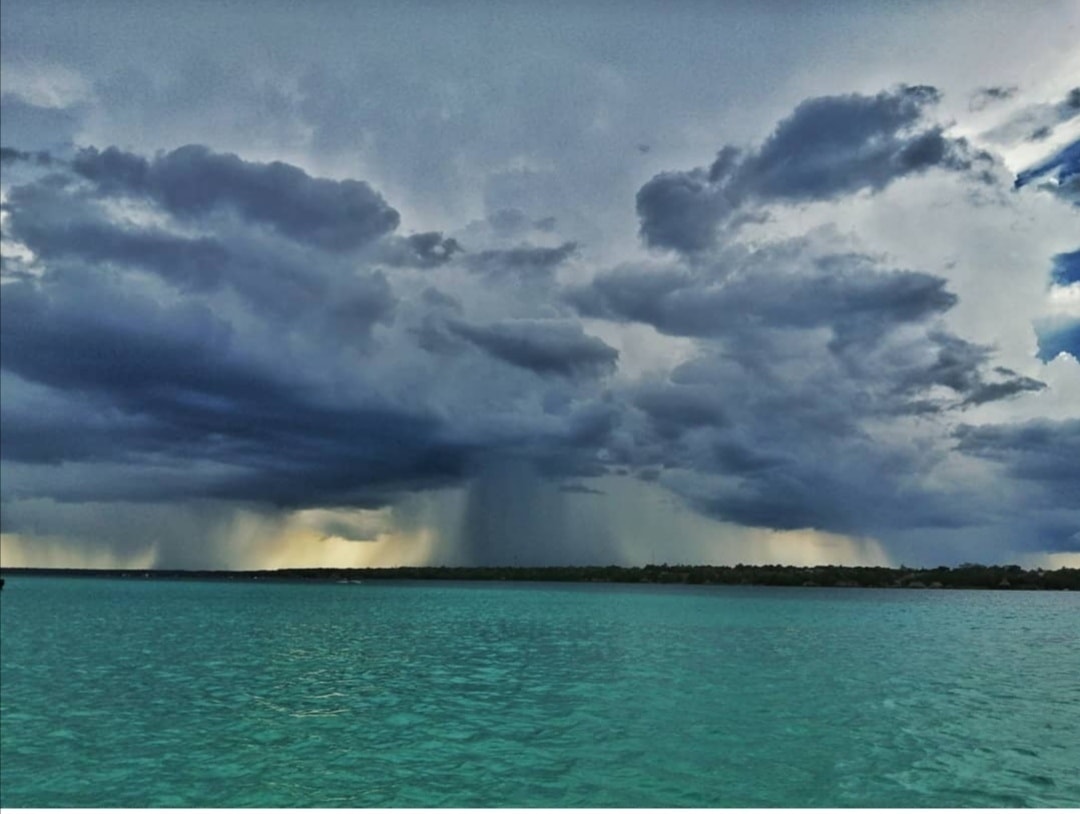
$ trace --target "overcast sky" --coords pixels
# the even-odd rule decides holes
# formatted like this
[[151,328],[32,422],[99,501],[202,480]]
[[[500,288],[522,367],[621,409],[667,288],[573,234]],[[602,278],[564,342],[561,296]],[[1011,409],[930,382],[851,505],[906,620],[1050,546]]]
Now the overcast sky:
[[419,563],[840,562],[858,564],[1080,564],[1080,4],[1073,2],[674,2],[482,3],[62,2],[4,0],[2,23],[2,196],[0,556],[4,565],[238,568]]

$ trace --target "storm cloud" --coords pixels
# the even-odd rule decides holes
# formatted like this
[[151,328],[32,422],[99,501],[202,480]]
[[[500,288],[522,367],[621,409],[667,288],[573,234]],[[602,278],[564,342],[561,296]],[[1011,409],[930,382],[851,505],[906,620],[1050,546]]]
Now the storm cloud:
[[[587,8],[508,8],[496,16],[467,7],[439,18],[422,6],[374,7],[340,25],[338,9],[314,7],[318,48],[295,27],[223,6],[179,17],[139,4],[127,29],[109,12],[16,3],[4,26],[0,343],[3,545],[17,534],[20,551],[113,552],[117,562],[233,567],[280,562],[252,554],[265,545],[335,553],[318,564],[421,562],[527,564],[810,559],[822,532],[895,561],[1017,557],[1069,550],[1080,524],[1075,508],[1076,363],[1074,145],[1061,144],[1074,103],[1068,79],[1049,75],[1066,38],[1041,11],[1004,9],[955,28],[934,8],[929,23],[888,10],[771,16],[749,6],[682,14],[635,6],[622,27]],[[953,66],[982,39],[992,43],[1001,70]],[[1015,119],[1018,136],[998,141],[992,129]],[[932,82],[875,87],[874,76]],[[1048,56],[1030,68],[1033,31]]]
[[720,337],[753,325],[799,330],[825,326],[833,328],[839,341],[851,341],[857,336],[868,338],[901,323],[922,321],[954,306],[958,298],[945,289],[947,281],[921,272],[876,270],[866,258],[847,256],[797,257],[782,251],[753,254],[740,261],[736,269],[719,268],[711,273],[680,276],[628,270],[600,276],[586,287],[569,290],[567,297],[584,315],[646,322],[662,332],[681,336]]
[[[264,360],[251,359],[237,344],[234,329],[201,304],[187,303],[167,307],[84,274],[53,272],[41,281],[19,281],[5,286],[2,299],[2,367],[17,378],[7,379],[3,413],[6,460],[18,463],[122,463],[116,477],[63,484],[52,496],[61,500],[224,498],[268,501],[277,505],[382,504],[393,482],[413,483],[461,474],[465,445],[441,439],[437,419],[373,399],[344,406],[314,395],[316,383]],[[147,473],[162,470],[172,476],[146,477]]]
[[235,155],[215,153],[203,145],[189,145],[149,159],[111,147],[103,151],[92,148],[81,150],[71,163],[76,173],[96,183],[102,194],[144,196],[154,200],[172,214],[192,219],[226,208],[250,220],[268,225],[284,236],[328,250],[345,251],[358,248],[397,228],[401,217],[366,183],[349,179],[342,181],[311,177],[301,169],[283,162],[261,163],[244,161]]
[[[257,307],[293,321],[318,310],[323,324],[337,324],[357,336],[366,335],[372,324],[389,317],[396,301],[382,273],[355,269],[334,252],[323,253],[238,226],[222,223],[196,236],[174,225],[142,225],[112,214],[95,192],[67,182],[62,175],[54,175],[12,188],[8,197],[8,234],[46,262],[152,273],[184,293],[230,290]],[[152,208],[144,214],[158,214]]]
[[940,100],[940,91],[930,86],[903,86],[871,96],[855,94],[814,98],[802,102],[756,149],[743,153],[730,146],[721,149],[711,167],[659,174],[638,191],[637,210],[641,223],[641,235],[649,245],[686,252],[698,252],[712,245],[717,228],[742,207],[827,201],[862,191],[880,192],[898,179],[934,168],[966,172],[979,164],[993,163],[989,153],[973,150],[965,139],[947,137],[942,127],[925,122],[926,110]]
[[1077,510],[1075,486],[1080,482],[1080,419],[1053,421],[1043,419],[1008,425],[995,424],[979,426],[962,425],[956,430],[957,448],[966,455],[988,459],[1002,466],[1015,478],[1035,482],[1050,492],[1055,493],[1066,501],[1062,505]]

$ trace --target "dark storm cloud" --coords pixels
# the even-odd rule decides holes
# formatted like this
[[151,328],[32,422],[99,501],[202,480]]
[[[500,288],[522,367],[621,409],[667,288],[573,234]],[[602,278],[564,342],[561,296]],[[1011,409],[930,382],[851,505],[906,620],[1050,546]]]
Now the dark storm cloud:
[[[847,371],[821,343],[806,342],[796,346],[772,345],[761,357],[751,358],[716,350],[676,369],[668,381],[654,384],[636,404],[647,420],[637,423],[629,416],[612,447],[620,462],[667,485],[698,510],[719,520],[778,529],[816,528],[845,533],[877,534],[889,529],[978,523],[980,514],[962,495],[920,482],[940,459],[932,448],[890,440],[871,429],[875,418],[887,420],[901,411],[903,398],[891,391],[893,371],[882,362],[891,354],[885,353],[865,370]],[[768,333],[754,338],[768,345]]]
[[[440,440],[440,427],[433,418],[372,400],[346,407],[308,395],[301,375],[249,357],[235,343],[234,330],[201,304],[166,307],[86,275],[69,273],[6,284],[2,297],[0,363],[6,372],[45,388],[62,410],[44,412],[4,397],[5,459],[23,462],[99,460],[130,463],[129,481],[84,484],[68,499],[121,498],[129,491],[142,499],[169,500],[197,496],[269,501],[283,505],[325,505],[340,501],[379,503],[396,482],[415,484],[460,475],[465,459],[463,447]],[[141,468],[185,461],[214,465],[208,472],[192,465],[185,477],[139,484]]]
[[940,100],[940,93],[930,86],[907,86],[870,97],[855,94],[812,99],[802,102],[789,117],[781,122],[763,145],[740,164],[732,179],[732,187],[743,195],[755,196],[764,200],[815,201],[864,190],[880,191],[898,178],[937,166],[949,169],[969,169],[970,163],[964,143],[944,137],[939,127],[917,129],[926,108]]
[[709,257],[659,268],[625,267],[563,292],[565,300],[587,317],[648,324],[663,333],[697,339],[696,357],[675,369],[668,378],[637,387],[622,397],[633,406],[608,443],[613,463],[662,482],[698,510],[723,521],[780,529],[816,528],[851,534],[884,534],[896,529],[961,526],[982,523],[986,507],[965,489],[923,483],[943,457],[935,444],[913,445],[880,430],[907,420],[935,420],[949,410],[961,410],[1043,389],[1044,383],[993,364],[993,349],[967,341],[946,330],[939,319],[958,302],[943,278],[921,272],[882,268],[874,258],[850,253],[822,253],[808,237],[747,250],[730,245]]
[[1040,419],[1017,424],[962,425],[955,432],[958,449],[965,454],[991,460],[1004,465],[1012,477],[1039,482],[1072,498],[1071,508],[1078,508],[1075,499],[1080,492],[1080,419],[1069,419],[1058,421]]
[[670,438],[699,427],[715,427],[724,425],[727,421],[723,405],[723,395],[712,388],[692,385],[658,386],[643,387],[634,399],[634,405],[647,414],[656,432],[662,436]]
[[[60,500],[127,500],[173,502],[199,498],[269,502],[284,506],[383,505],[398,491],[462,479],[474,442],[448,439],[445,427],[421,408],[407,408],[363,388],[346,399],[326,383],[341,374],[334,359],[343,352],[368,353],[371,327],[391,317],[396,300],[385,275],[359,268],[339,254],[347,222],[333,211],[337,202],[347,206],[354,187],[225,157],[223,166],[254,177],[251,183],[226,176],[203,203],[177,199],[168,156],[150,162],[118,150],[79,154],[86,183],[59,172],[10,189],[6,206],[9,236],[35,253],[35,272],[10,273],[5,257],[0,362],[5,376],[3,418],[5,464],[22,468],[5,495],[35,483],[39,493]],[[166,215],[209,214],[219,201],[245,217],[199,219],[202,235],[179,229]],[[246,199],[262,172],[284,197],[267,210]],[[423,235],[402,240],[420,261],[452,244]],[[40,467],[59,463],[74,476],[41,480]],[[323,207],[329,232],[318,234],[312,218]],[[277,217],[294,206],[302,218],[291,226]],[[120,210],[111,204],[116,193],[131,199]],[[218,160],[201,150],[193,156]]]
[[[776,380],[779,389],[771,398],[783,401],[785,392],[799,392],[793,383],[813,372],[821,378],[812,394],[799,394],[795,403],[776,404],[776,411],[797,411],[814,403],[826,408],[814,420],[849,431],[861,417],[938,413],[949,409],[966,408],[1043,389],[1044,383],[1002,368],[990,369],[992,349],[965,341],[937,325],[937,320],[958,302],[943,278],[921,272],[882,269],[868,257],[850,254],[815,255],[806,241],[791,241],[688,269],[623,269],[596,277],[590,284],[569,289],[563,297],[584,316],[623,322],[643,322],[666,334],[720,343],[740,376],[727,390],[714,383],[698,383],[704,390],[670,386],[639,396],[637,406],[649,413],[655,432],[673,439],[704,424],[719,422],[732,399],[758,384],[756,377]],[[784,360],[796,346],[811,355],[789,368]],[[847,391],[839,385],[851,386],[851,406],[831,401]],[[716,374],[734,375],[725,365]]]
[[564,320],[508,320],[485,325],[474,325],[457,319],[448,323],[449,330],[502,361],[530,370],[541,375],[555,375],[569,377],[585,377],[600,376],[614,371],[619,352],[597,338],[585,334],[578,323]]
[[636,207],[641,224],[640,232],[647,245],[674,249],[684,252],[702,251],[713,243],[717,226],[734,208],[724,189],[710,180],[706,171],[700,168],[687,172],[667,172],[656,175],[637,192]]
[[728,440],[715,443],[710,450],[712,459],[720,472],[742,476],[791,464],[791,459],[779,454],[768,454],[752,449],[733,440]]
[[[707,494],[689,496],[690,504],[704,513],[723,520],[750,526],[787,530],[814,528],[849,534],[880,533],[885,530],[964,526],[975,521],[976,515],[962,513],[950,498],[929,489],[895,493],[899,478],[875,478],[875,472],[869,468],[858,470],[864,479],[858,480],[851,473],[842,477],[834,467],[808,465],[794,470],[779,466],[762,469],[757,477],[730,488],[718,488]],[[914,476],[919,472],[905,460],[875,455],[873,459],[880,465],[901,465],[900,474]],[[845,460],[845,465],[856,463],[854,458]]]
[[[10,188],[6,209],[11,237],[33,252],[38,269],[24,274],[5,260],[3,343],[5,466],[16,468],[5,495],[42,493],[63,501],[110,500],[174,502],[196,499],[255,501],[283,506],[385,505],[402,492],[464,482],[477,472],[477,459],[519,454],[540,478],[588,477],[605,471],[596,457],[617,418],[617,410],[582,403],[574,391],[614,368],[618,353],[567,319],[483,324],[466,323],[462,301],[434,287],[414,291],[408,277],[394,281],[402,287],[401,328],[392,323],[398,299],[388,276],[364,267],[370,263],[426,268],[448,264],[462,249],[456,241],[437,232],[382,237],[362,252],[343,256],[337,245],[284,233],[275,217],[297,196],[302,209],[308,182],[285,186],[275,212],[248,211],[244,182],[217,191],[223,204],[176,201],[167,167],[172,154],[150,161],[120,150],[81,153],[78,175],[61,172]],[[577,248],[566,244],[549,249],[528,246],[479,254],[479,267],[493,280],[507,279],[497,296],[511,297],[522,275],[547,275]],[[465,430],[432,416],[402,396],[398,376],[413,379],[485,399],[485,413]],[[445,360],[413,354],[416,342],[425,350],[467,358],[449,375],[441,369]],[[504,387],[504,362],[541,375]],[[514,414],[523,400],[543,402],[537,416]],[[227,158],[225,165],[258,175],[265,167]],[[60,462],[68,475],[44,479],[40,473]],[[377,341],[370,335],[377,322],[384,328]]]
[[497,249],[487,250],[468,255],[465,262],[470,269],[478,273],[493,276],[512,276],[524,279],[543,279],[551,276],[555,269],[575,254],[578,248],[575,242],[567,242],[555,247],[540,247],[524,245],[509,249]]
[[[639,271],[633,268],[626,268],[601,274],[587,284],[568,288],[564,292],[564,299],[584,316],[619,321],[635,321],[652,325],[663,332],[668,332],[661,328],[671,321],[664,315],[663,300],[696,285],[696,279],[689,272],[680,269]],[[670,333],[686,335],[685,329],[677,328]]]
[[[763,362],[753,366],[717,351],[678,368],[667,382],[653,385],[648,399],[636,402],[647,420],[641,424],[629,419],[622,434],[632,439],[622,447],[612,444],[625,464],[673,489],[696,509],[720,520],[777,529],[817,528],[846,533],[874,534],[886,529],[971,523],[979,516],[940,489],[921,486],[919,481],[936,463],[936,453],[877,437],[864,425],[877,411],[894,409],[880,382],[870,376],[844,377],[821,346],[767,353]],[[699,409],[701,399],[710,397],[723,412]],[[791,368],[801,370],[801,378],[790,378]],[[882,399],[887,403],[875,408],[874,399]],[[695,394],[687,406],[686,392]]]
[[5,461],[38,464],[60,464],[66,461],[131,461],[137,459],[139,451],[150,452],[157,446],[156,433],[162,429],[156,422],[135,416],[129,416],[115,409],[108,400],[85,394],[79,399],[72,398],[62,390],[32,384],[5,371],[0,376],[5,397],[0,407],[0,423],[3,427],[3,457]]
[[1043,382],[1030,377],[1018,375],[1015,371],[998,367],[994,371],[1004,377],[1001,381],[993,382],[981,382],[973,388],[963,402],[964,406],[972,406],[1000,400],[1027,392],[1036,392],[1046,389],[1047,385]]
[[935,87],[905,86],[870,97],[856,94],[812,98],[801,103],[756,150],[741,154],[729,146],[722,150],[710,168],[659,174],[640,189],[636,200],[642,235],[648,245],[691,253],[704,250],[713,243],[718,226],[734,212],[744,206],[825,201],[863,191],[879,192],[900,178],[937,168],[963,172],[994,161],[989,154],[973,150],[965,140],[946,137],[942,128],[923,122],[924,111],[941,97]]
[[286,241],[271,242],[263,236],[219,228],[213,236],[189,236],[154,226],[141,227],[106,212],[96,197],[55,177],[11,188],[7,206],[10,234],[44,260],[128,268],[151,272],[184,292],[212,292],[229,287],[257,307],[292,320],[315,309],[323,312],[322,320],[358,336],[391,314],[396,301],[383,274],[353,271],[332,253],[322,255],[312,248],[299,248]]
[[279,161],[266,164],[245,161],[235,155],[215,153],[202,145],[189,145],[149,160],[113,147],[100,151],[91,147],[80,151],[71,164],[76,172],[97,184],[102,193],[148,197],[178,217],[200,217],[227,208],[247,219],[270,226],[286,237],[331,251],[347,251],[361,247],[398,228],[400,216],[366,183],[349,179],[341,181],[313,177],[296,167]]
[[864,258],[855,255],[823,257],[804,267],[804,260],[763,253],[749,257],[741,271],[717,277],[627,270],[599,276],[589,285],[569,290],[566,297],[583,315],[646,322],[665,334],[696,337],[723,337],[751,324],[799,330],[831,325],[839,342],[874,336],[896,324],[921,321],[950,309],[958,299],[945,289],[946,280],[922,272],[877,270]]
[[56,388],[80,390],[151,390],[173,386],[206,391],[235,388],[255,396],[274,397],[279,393],[262,391],[239,363],[230,368],[222,361],[231,337],[230,327],[203,305],[192,303],[165,309],[146,299],[126,292],[115,282],[99,282],[86,272],[53,272],[46,280],[20,281],[5,285],[0,303],[4,341],[0,350],[3,368]]
[[[958,407],[969,407],[1004,399],[1027,392],[1036,392],[1046,388],[1045,383],[1003,367],[995,367],[992,372],[986,370],[994,351],[990,347],[975,344],[942,330],[928,332],[923,350],[931,354],[929,364],[899,364],[894,371],[897,393],[922,393],[936,386],[951,390],[960,400]],[[926,409],[931,405],[919,402],[918,407]]]
[[126,265],[148,266],[180,284],[199,288],[212,287],[220,283],[229,252],[218,239],[182,237],[158,228],[139,229],[110,219],[83,195],[68,184],[57,184],[53,178],[40,182],[18,186],[11,189],[7,206],[10,235],[45,260],[83,258],[91,262],[114,262]]
[[[985,506],[965,488],[933,478],[950,442],[948,413],[1042,389],[1042,382],[993,364],[994,351],[946,331],[941,318],[958,302],[942,277],[852,253],[827,235],[739,244],[734,225],[769,216],[765,206],[841,199],[935,168],[969,173],[984,158],[924,119],[937,91],[908,87],[876,95],[807,99],[755,149],[723,148],[709,167],[660,174],[639,189],[637,203],[645,243],[684,252],[659,269],[630,265],[594,274],[571,241],[545,247],[523,242],[556,225],[527,213],[567,210],[490,195],[488,218],[457,231],[397,235],[398,213],[364,182],[314,178],[295,166],[256,163],[194,145],[148,159],[119,149],[86,150],[7,190],[5,235],[33,252],[26,265],[5,259],[0,354],[5,393],[2,409],[6,495],[64,500],[241,501],[290,507],[386,505],[407,491],[469,484],[462,557],[507,559],[507,535],[519,530],[518,549],[541,561],[584,559],[590,553],[551,549],[567,530],[532,516],[557,512],[564,493],[593,494],[580,480],[615,473],[657,481],[712,518],[757,526],[887,535],[891,530],[979,523]],[[620,350],[585,332],[579,316],[650,327],[681,340],[688,360],[663,374],[619,371]],[[555,273],[570,263],[580,285],[558,292]],[[611,329],[634,364],[635,330]],[[30,172],[34,154],[9,150],[1,157]]]

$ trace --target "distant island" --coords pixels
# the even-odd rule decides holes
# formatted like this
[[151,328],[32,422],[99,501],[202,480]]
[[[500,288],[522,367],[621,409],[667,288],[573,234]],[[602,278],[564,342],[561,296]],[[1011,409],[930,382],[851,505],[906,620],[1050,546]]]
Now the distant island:
[[483,566],[471,567],[419,566],[382,568],[297,568],[257,571],[68,569],[40,568],[7,568],[0,570],[4,576],[60,576],[238,581],[258,580],[345,583],[390,580],[580,582],[850,588],[915,589],[1066,590],[1080,590],[1080,569],[1072,568],[1026,570],[1017,565],[983,565],[966,563],[958,566],[937,568],[761,565],[710,566],[661,564],[638,567],[616,566],[558,566],[536,567]]

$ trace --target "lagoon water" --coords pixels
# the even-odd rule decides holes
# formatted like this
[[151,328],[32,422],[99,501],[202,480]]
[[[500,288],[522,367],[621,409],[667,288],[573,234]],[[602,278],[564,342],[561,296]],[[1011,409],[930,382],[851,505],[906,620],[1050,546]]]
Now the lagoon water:
[[1039,806],[1080,805],[1080,594],[469,583],[366,583],[359,585],[15,577],[0,594],[0,803],[4,806]]

